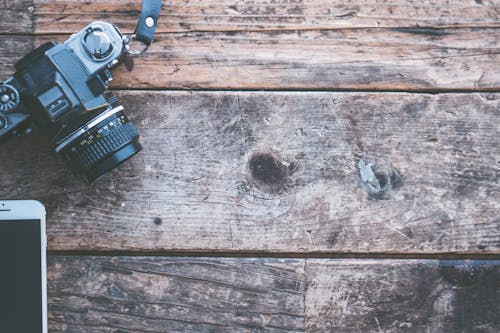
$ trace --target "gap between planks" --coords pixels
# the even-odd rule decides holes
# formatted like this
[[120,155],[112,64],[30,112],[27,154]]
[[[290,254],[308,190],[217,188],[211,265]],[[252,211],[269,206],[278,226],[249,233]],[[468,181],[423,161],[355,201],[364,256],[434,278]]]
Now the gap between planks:
[[219,251],[202,251],[198,252],[188,251],[114,251],[65,251],[58,250],[54,251],[47,251],[47,255],[52,256],[113,256],[136,257],[180,257],[203,258],[271,258],[276,259],[280,258],[295,259],[398,259],[411,260],[415,259],[442,260],[495,260],[500,259],[500,254],[490,253],[412,253],[408,254],[400,253],[315,253],[283,252],[261,252],[243,251],[239,252]]
[[149,92],[153,91],[158,92],[175,92],[179,91],[194,92],[218,92],[222,93],[227,92],[241,93],[248,92],[258,92],[309,93],[363,93],[378,93],[382,94],[387,93],[400,93],[423,94],[435,95],[442,94],[461,94],[484,93],[499,93],[500,89],[494,88],[462,89],[445,88],[427,89],[370,89],[362,88],[358,89],[352,88],[327,88],[323,89],[319,88],[304,88],[300,89],[294,88],[289,88],[271,89],[265,88],[261,89],[251,88],[226,88],[222,89],[218,88],[180,88],[172,87],[166,88],[152,87],[147,89],[141,88],[135,88],[131,87],[123,88],[109,88],[108,91],[118,91]]

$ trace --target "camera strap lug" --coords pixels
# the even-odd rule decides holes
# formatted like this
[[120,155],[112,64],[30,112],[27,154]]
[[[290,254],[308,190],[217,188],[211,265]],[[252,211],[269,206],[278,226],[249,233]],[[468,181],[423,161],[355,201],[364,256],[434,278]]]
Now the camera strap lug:
[[[142,3],[141,14],[137,24],[133,35],[127,36],[124,39],[124,43],[126,47],[125,52],[132,55],[141,55],[146,51],[153,41],[153,37],[157,26],[158,20],[160,13],[162,4],[162,0],[143,0]],[[136,41],[140,42],[145,46],[142,50],[137,51],[130,48],[131,41]]]

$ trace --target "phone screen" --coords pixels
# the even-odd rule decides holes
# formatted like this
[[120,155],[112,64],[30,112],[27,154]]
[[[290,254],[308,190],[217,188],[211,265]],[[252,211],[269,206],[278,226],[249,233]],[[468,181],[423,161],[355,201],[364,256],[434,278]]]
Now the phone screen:
[[31,332],[35,333],[42,332],[42,287],[41,238],[40,220],[0,220],[0,332]]

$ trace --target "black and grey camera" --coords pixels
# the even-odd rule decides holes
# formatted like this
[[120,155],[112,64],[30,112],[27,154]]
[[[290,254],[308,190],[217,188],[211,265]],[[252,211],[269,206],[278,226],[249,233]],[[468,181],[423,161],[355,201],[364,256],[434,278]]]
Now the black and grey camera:
[[89,183],[94,181],[140,151],[139,136],[137,130],[125,115],[123,106],[119,105],[116,96],[103,95],[112,76],[110,71],[127,49],[127,39],[114,25],[104,22],[94,22],[62,43],[49,42],[29,53],[15,64],[15,73],[5,81],[0,83],[0,140],[25,130],[33,123],[48,134],[56,152],[60,153],[69,164],[73,171]]

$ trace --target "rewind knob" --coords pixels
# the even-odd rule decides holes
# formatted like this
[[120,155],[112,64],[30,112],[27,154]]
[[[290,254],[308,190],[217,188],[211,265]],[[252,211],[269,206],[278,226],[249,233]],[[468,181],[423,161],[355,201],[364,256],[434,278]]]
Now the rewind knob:
[[20,99],[18,91],[12,86],[7,84],[2,84],[4,85],[0,85],[0,111],[7,113],[17,108],[18,104],[19,106]]
[[83,41],[84,46],[94,59],[98,60],[98,61],[106,59],[111,53],[113,49],[112,43],[110,38],[108,34],[104,31],[99,28],[89,28],[86,35],[84,36]]

